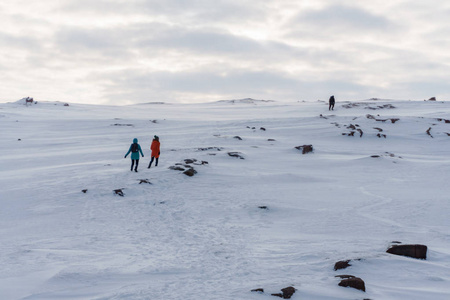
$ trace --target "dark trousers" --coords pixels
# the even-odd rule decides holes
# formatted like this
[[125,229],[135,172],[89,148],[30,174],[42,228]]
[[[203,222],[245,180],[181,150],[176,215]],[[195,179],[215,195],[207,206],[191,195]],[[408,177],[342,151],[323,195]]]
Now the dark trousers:
[[136,172],[139,164],[139,159],[135,160],[132,159],[131,162],[131,171],[133,170],[134,164],[136,164],[135,169]]
[[329,106],[329,110],[334,110],[334,103],[330,103]]
[[[155,158],[156,157],[151,157],[151,160],[149,164],[148,168],[150,168]],[[158,159],[160,158],[156,158],[155,165],[156,167],[158,164]]]

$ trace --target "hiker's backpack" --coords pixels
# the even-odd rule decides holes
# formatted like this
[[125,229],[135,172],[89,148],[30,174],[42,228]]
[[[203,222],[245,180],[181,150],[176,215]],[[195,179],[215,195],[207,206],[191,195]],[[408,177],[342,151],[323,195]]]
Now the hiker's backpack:
[[133,143],[131,147],[131,152],[133,153],[137,153],[139,151],[139,147],[137,143]]

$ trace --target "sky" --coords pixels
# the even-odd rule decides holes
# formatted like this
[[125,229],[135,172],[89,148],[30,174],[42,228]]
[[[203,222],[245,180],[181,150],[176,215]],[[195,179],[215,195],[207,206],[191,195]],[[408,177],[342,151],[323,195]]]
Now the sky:
[[450,2],[438,0],[374,0],[370,1],[298,0],[50,0],[31,1],[16,0],[0,2],[0,102],[14,101],[30,95],[36,100],[119,105],[148,102],[175,102],[186,103],[248,98],[283,101],[328,100],[330,95],[335,95],[337,101],[375,98],[411,100],[424,100],[434,96],[439,100],[450,100]]

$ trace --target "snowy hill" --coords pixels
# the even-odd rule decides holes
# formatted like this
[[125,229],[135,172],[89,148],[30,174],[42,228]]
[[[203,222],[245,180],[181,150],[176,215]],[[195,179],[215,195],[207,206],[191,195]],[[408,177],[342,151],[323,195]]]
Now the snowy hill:
[[[251,101],[251,105],[234,105],[250,101],[224,101],[211,104],[133,105],[120,107],[38,102],[27,107],[20,102],[0,104],[1,143],[0,148],[0,265],[0,299],[278,299],[269,295],[291,285],[297,290],[291,299],[450,299],[450,177],[450,102],[366,100],[354,102],[337,102],[335,110],[330,112],[325,102],[292,103]],[[386,249],[395,242],[428,245],[427,260],[387,254]],[[130,172],[130,158],[123,159],[133,139],[137,137],[145,155],[140,161],[138,173]],[[364,280],[366,292],[338,286],[342,274],[354,275]],[[161,155],[158,167],[147,168],[150,158],[150,144],[154,134],[161,138]],[[348,269],[334,271],[335,262],[351,259]],[[314,152],[305,154],[294,147],[312,144]],[[176,168],[197,170],[192,178]],[[113,192],[118,188],[124,192],[123,198]],[[263,287],[264,293],[250,291]],[[185,159],[197,160],[188,164]]]

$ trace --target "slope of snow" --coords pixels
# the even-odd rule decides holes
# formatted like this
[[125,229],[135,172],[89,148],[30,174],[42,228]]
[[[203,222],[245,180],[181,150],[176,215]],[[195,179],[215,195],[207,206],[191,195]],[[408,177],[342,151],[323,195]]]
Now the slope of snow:
[[[0,299],[278,299],[269,295],[292,285],[298,290],[291,299],[450,299],[450,203],[449,199],[450,143],[450,103],[367,100],[356,102],[337,103],[335,111],[329,112],[325,102],[291,103],[248,101],[217,102],[213,104],[169,105],[98,106],[41,102],[27,107],[18,103],[0,104],[1,145],[0,154]],[[384,253],[392,241],[428,245],[428,260],[418,260]],[[146,156],[141,159],[138,173],[130,172],[130,159],[123,158],[134,138],[138,138]],[[366,293],[354,289],[338,287],[338,274],[351,274],[362,278],[366,284]],[[209,163],[194,166],[198,173],[191,178],[168,168],[189,158]],[[154,134],[161,138],[161,155],[159,167],[146,168],[150,158],[149,145]],[[333,271],[335,261],[352,259],[351,268]],[[312,143],[315,152],[303,155],[294,147]],[[350,123],[364,132],[348,137]],[[245,159],[230,157],[227,152],[240,152]],[[124,198],[114,194],[114,189],[124,189]],[[249,292],[257,288],[265,288],[265,294]],[[147,178],[152,184],[138,183]]]

